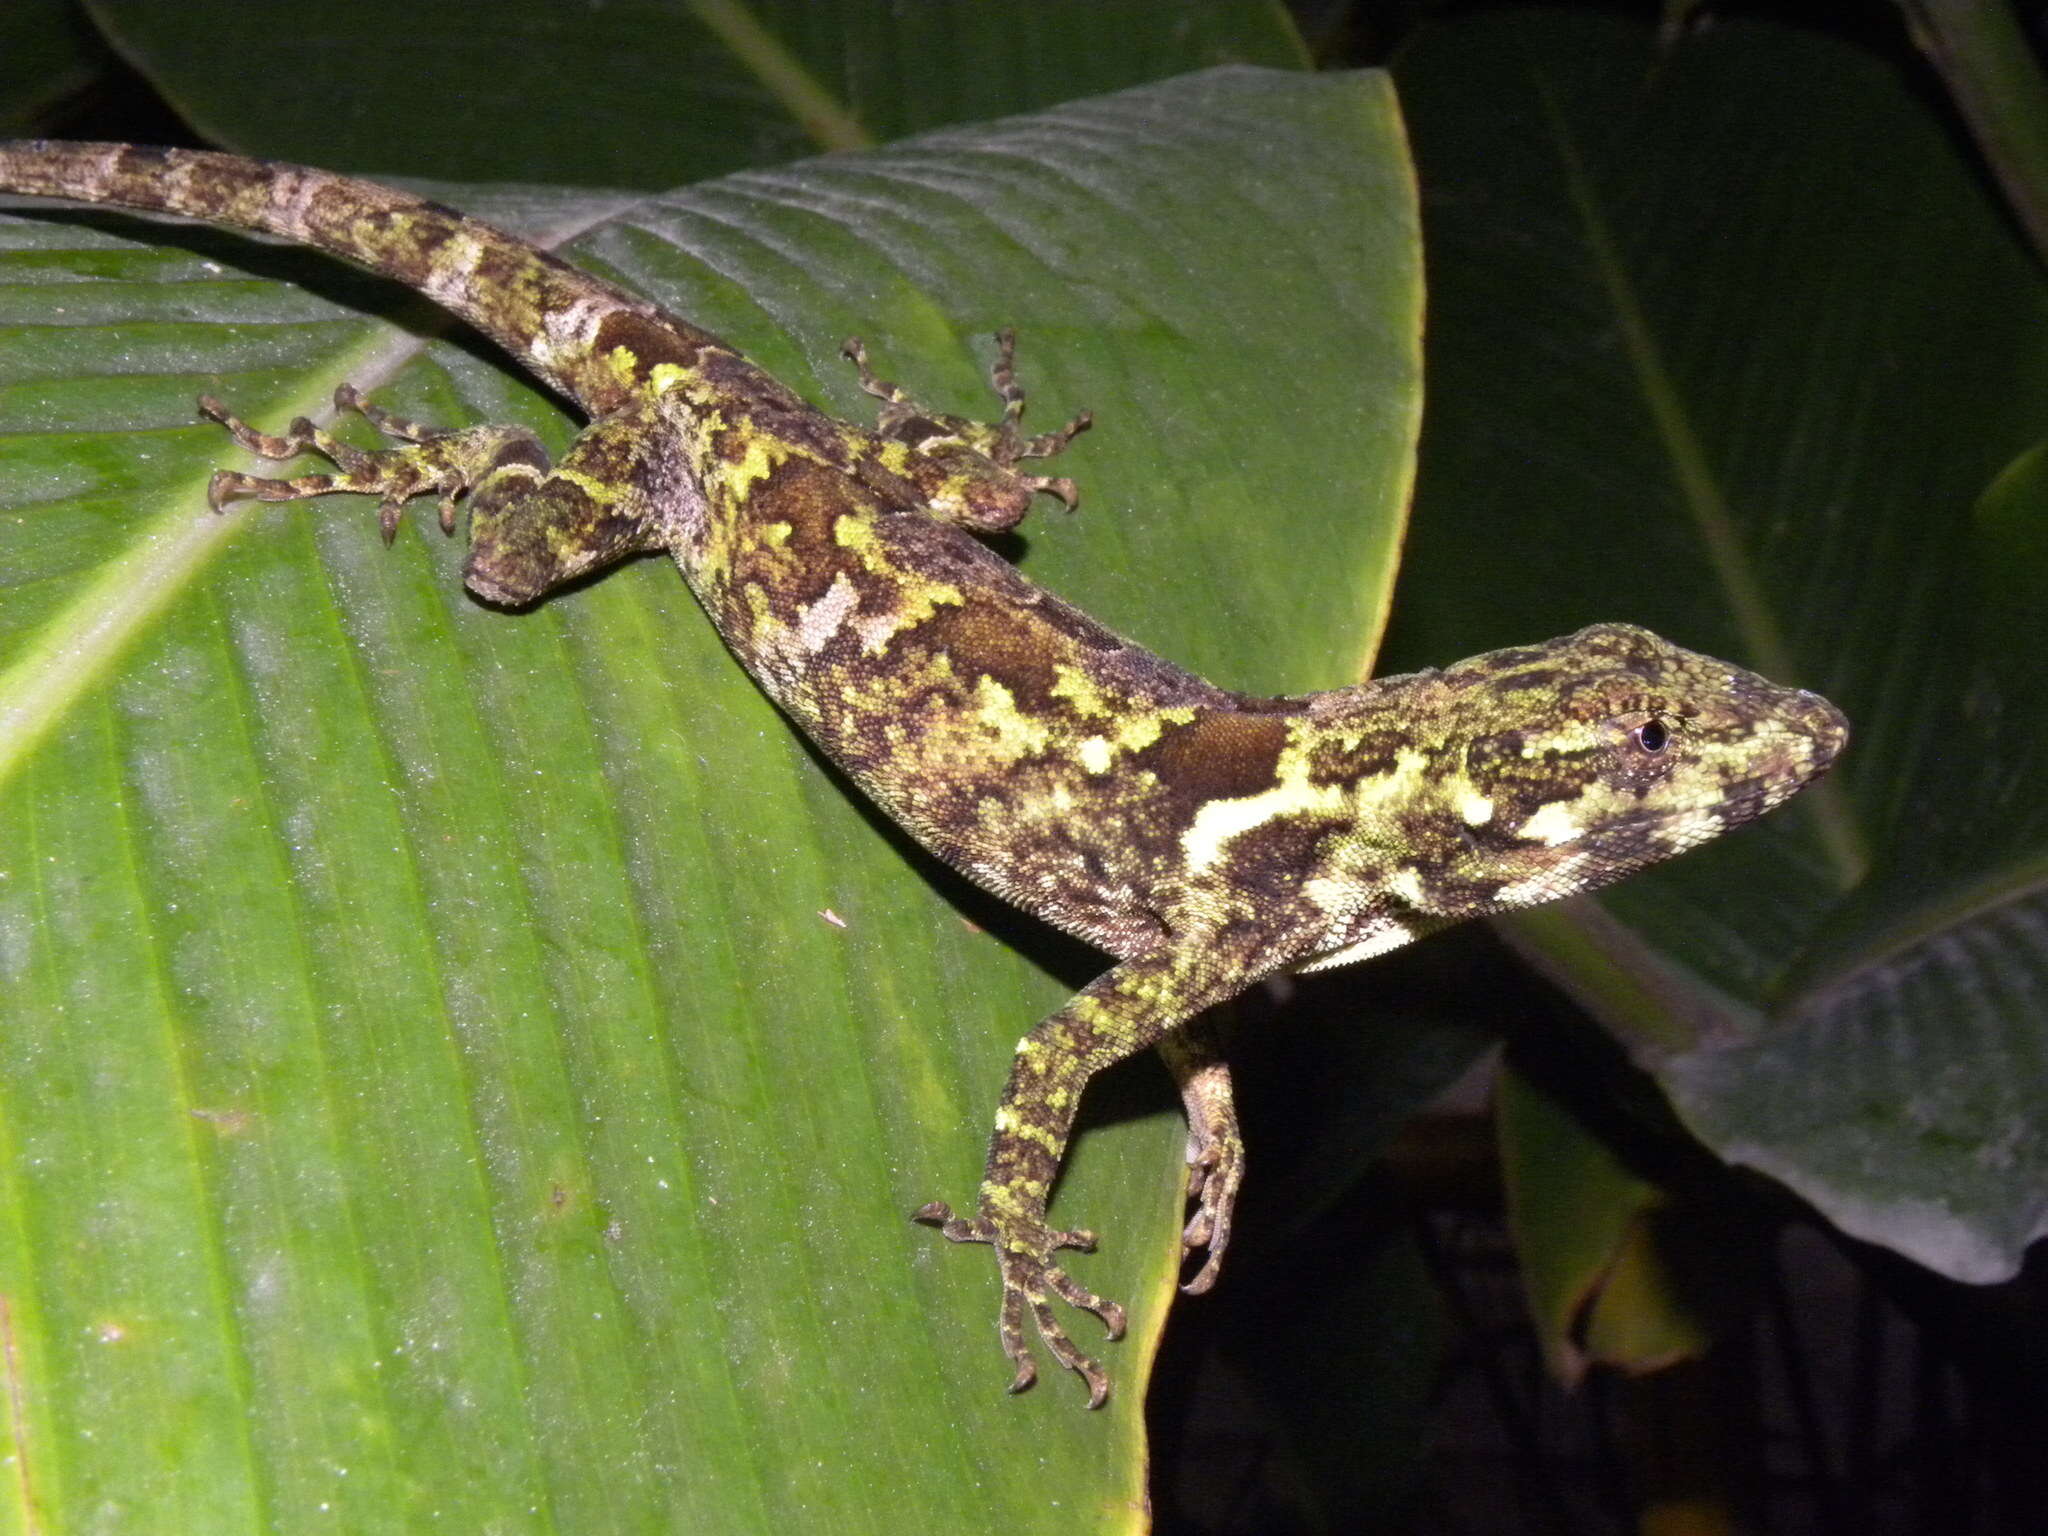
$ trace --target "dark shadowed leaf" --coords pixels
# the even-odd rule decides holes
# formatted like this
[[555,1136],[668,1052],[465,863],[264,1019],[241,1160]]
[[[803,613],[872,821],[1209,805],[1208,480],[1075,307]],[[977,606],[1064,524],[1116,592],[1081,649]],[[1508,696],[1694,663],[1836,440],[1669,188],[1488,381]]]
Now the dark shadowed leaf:
[[1397,69],[1425,187],[1431,282],[1430,400],[1417,529],[1389,660],[1437,657],[1619,617],[1822,691],[1848,711],[1856,733],[1836,777],[1763,825],[1623,886],[1597,908],[1533,913],[1512,928],[1631,1042],[1696,1133],[1724,1156],[1774,1173],[1844,1228],[1964,1280],[2004,1277],[2047,1222],[2048,773],[2044,773],[2040,600],[2043,520],[1994,499],[1973,524],[1978,495],[2048,420],[2048,291],[1990,191],[1943,120],[1889,65],[1837,42],[1761,25],[1718,24],[1659,52],[1648,29],[1599,18],[1523,14],[1433,28]]
[[974,0],[637,0],[571,7],[552,0],[493,0],[486,23],[474,5],[443,0],[361,0],[348,6],[282,11],[263,0],[188,0],[173,9],[141,0],[103,0],[93,10],[119,46],[208,141],[252,153],[351,170],[448,178],[656,188],[824,150],[855,149],[948,124],[983,120],[1232,62],[1299,69],[1307,60],[1283,6],[1272,0],[1088,0],[1088,4],[992,5]]

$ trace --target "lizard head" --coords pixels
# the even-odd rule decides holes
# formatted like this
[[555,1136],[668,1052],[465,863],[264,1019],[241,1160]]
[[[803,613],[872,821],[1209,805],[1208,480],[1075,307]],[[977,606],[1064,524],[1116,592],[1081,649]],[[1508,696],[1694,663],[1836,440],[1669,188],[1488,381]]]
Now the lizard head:
[[1847,721],[1818,694],[1776,686],[1754,673],[1675,646],[1640,628],[1607,623],[1537,646],[1488,653],[1414,680],[1417,707],[1433,720],[1427,842],[1447,855],[1424,908],[1448,916],[1523,906],[1595,889],[1759,817],[1823,774],[1847,740]]

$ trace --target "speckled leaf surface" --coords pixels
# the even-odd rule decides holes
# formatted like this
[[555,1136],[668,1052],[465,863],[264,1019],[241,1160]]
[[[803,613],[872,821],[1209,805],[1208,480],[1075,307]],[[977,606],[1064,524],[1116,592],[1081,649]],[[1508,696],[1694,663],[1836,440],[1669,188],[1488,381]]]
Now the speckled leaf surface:
[[[479,343],[437,333],[425,307],[320,259],[207,231],[71,212],[0,220],[0,1367],[0,1527],[80,1530],[1131,1530],[1143,1524],[1142,1386],[1176,1270],[1182,1129],[1150,1068],[1117,1074],[1085,1125],[1055,1212],[1107,1234],[1085,1278],[1133,1307],[1132,1338],[1104,1349],[1119,1395],[1091,1416],[1071,1379],[1005,1398],[992,1263],[905,1220],[927,1198],[968,1199],[1011,1043],[1101,963],[961,885],[877,821],[750,686],[665,562],[644,561],[513,616],[462,594],[459,545],[413,519],[388,551],[360,501],[207,514],[202,490],[225,445],[191,406],[204,389],[272,428],[348,380],[427,420],[526,419],[559,446],[574,426]],[[1377,635],[1406,493],[1417,404],[1419,283],[1411,186],[1385,81],[1227,72],[625,206],[538,192],[469,202],[524,229],[582,232],[569,253],[719,329],[816,401],[866,408],[836,349],[857,330],[888,373],[949,409],[983,407],[989,332],[1014,323],[1037,421],[1090,405],[1098,424],[1063,464],[1085,491],[1078,517],[1040,516],[1017,547],[1026,570],[1107,621],[1231,685],[1290,690],[1354,677]]]
[[1628,619],[1826,694],[1848,711],[1855,735],[1832,780],[1757,827],[1622,886],[1600,907],[1528,914],[1514,929],[1631,1041],[1694,1130],[1723,1156],[1773,1173],[1844,1229],[1968,1281],[2004,1277],[2048,1221],[2048,775],[2044,775],[2041,577],[2048,538],[2039,505],[1978,500],[2048,420],[2048,288],[1948,126],[1889,66],[1842,44],[1763,25],[1715,24],[1660,51],[1647,26],[1537,13],[1429,28],[1396,68],[1424,186],[1431,289],[1430,399],[1416,530],[1390,662],[1454,654],[1600,619]]

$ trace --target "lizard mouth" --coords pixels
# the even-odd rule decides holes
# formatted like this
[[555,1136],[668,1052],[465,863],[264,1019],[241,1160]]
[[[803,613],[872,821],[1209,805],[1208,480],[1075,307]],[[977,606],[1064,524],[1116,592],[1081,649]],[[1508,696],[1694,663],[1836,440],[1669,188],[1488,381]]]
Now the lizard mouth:
[[1761,817],[1807,781],[1798,779],[1787,780],[1765,773],[1740,781],[1711,803],[1678,810],[1647,808],[1617,817],[1569,841],[1528,850],[1533,864],[1543,870],[1570,863],[1583,879],[1591,872],[1589,861],[1598,866],[1597,876],[1587,881],[1585,890],[1609,885],[1637,871],[1687,851]]
[[1764,816],[1817,776],[1817,771],[1799,776],[1764,773],[1738,782],[1716,801],[1690,810],[1645,810],[1593,832],[1586,841],[1627,861],[1618,872],[1625,873],[1686,851]]

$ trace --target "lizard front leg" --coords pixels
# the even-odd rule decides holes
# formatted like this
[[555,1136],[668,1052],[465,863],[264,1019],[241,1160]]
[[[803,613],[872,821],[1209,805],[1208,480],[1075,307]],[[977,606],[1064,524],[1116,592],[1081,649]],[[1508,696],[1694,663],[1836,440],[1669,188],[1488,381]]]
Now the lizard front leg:
[[1047,1202],[1087,1080],[1101,1070],[1162,1039],[1166,1032],[1240,989],[1246,979],[1217,967],[1212,956],[1191,947],[1128,960],[1111,969],[1020,1041],[997,1114],[974,1218],[957,1217],[944,1202],[931,1202],[914,1213],[914,1219],[937,1225],[952,1242],[989,1242],[996,1250],[1003,1290],[999,1321],[1002,1348],[1015,1367],[1010,1391],[1022,1391],[1036,1380],[1036,1367],[1022,1328],[1028,1309],[1042,1341],[1060,1364],[1080,1375],[1089,1387],[1089,1407],[1104,1403],[1110,1386],[1102,1367],[1070,1341],[1051,1308],[1053,1297],[1101,1317],[1112,1340],[1124,1332],[1125,1311],[1076,1283],[1053,1258],[1060,1248],[1092,1249],[1094,1233],[1053,1229],[1046,1220]]

